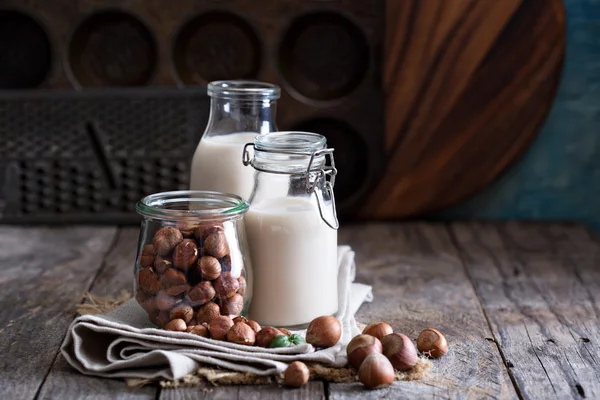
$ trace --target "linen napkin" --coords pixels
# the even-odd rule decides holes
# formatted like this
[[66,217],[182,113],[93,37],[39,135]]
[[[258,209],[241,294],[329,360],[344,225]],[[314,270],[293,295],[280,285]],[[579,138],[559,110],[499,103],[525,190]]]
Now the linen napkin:
[[[149,322],[146,313],[133,298],[106,315],[83,315],[73,320],[61,349],[62,354],[70,365],[83,374],[115,378],[178,379],[195,372],[202,363],[239,372],[248,372],[260,375],[270,375],[283,372],[289,363],[297,360],[315,362],[330,366],[344,366],[347,362],[345,348],[350,339],[360,332],[355,321],[354,315],[362,303],[372,301],[372,290],[370,286],[353,282],[355,278],[354,252],[347,246],[338,246],[338,284],[339,310],[336,316],[342,324],[343,332],[340,341],[331,348],[319,350],[308,344],[286,348],[268,349],[212,340],[189,333],[155,329]],[[295,331],[302,334],[306,331]]]

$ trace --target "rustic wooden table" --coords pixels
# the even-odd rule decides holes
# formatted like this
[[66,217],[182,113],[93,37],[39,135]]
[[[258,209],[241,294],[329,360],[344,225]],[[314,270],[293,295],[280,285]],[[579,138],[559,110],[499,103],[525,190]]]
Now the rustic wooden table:
[[104,296],[116,296],[124,289],[130,289],[138,230],[131,228],[103,227],[0,227],[0,399],[52,398],[57,399],[81,398],[168,399],[214,398],[223,399],[328,398],[332,399],[427,398],[600,398],[600,240],[580,225],[563,224],[503,223],[499,224],[459,223],[446,224],[398,223],[347,226],[340,230],[340,242],[352,245],[356,252],[358,265],[357,280],[373,285],[376,299],[361,308],[357,317],[362,321],[385,320],[414,338],[422,328],[434,326],[446,334],[451,350],[447,356],[436,361],[429,377],[421,381],[397,382],[390,388],[371,392],[363,390],[360,384],[331,384],[313,382],[301,389],[293,390],[272,386],[223,387],[207,389],[162,389],[158,387],[128,388],[125,382],[84,376],[72,370],[58,353],[67,328],[75,316],[75,306],[85,291]]

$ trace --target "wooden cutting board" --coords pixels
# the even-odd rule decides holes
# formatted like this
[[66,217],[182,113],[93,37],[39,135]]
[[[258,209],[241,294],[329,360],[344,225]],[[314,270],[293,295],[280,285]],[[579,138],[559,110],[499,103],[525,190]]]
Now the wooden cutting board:
[[553,101],[560,77],[565,49],[565,12],[561,0],[387,0],[386,47],[384,66],[384,86],[386,93],[386,144],[388,166],[378,185],[370,194],[362,208],[362,217],[379,219],[412,216],[441,209],[475,193],[491,183],[527,149],[545,118]]

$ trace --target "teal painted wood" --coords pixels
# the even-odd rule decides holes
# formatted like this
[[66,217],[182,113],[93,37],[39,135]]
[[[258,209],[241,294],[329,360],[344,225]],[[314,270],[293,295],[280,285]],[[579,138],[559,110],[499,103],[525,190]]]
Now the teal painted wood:
[[600,2],[596,0],[565,0],[567,15],[567,47],[565,64],[558,94],[552,109],[538,137],[521,160],[496,182],[488,188],[465,202],[435,216],[443,218],[509,219],[572,220],[585,222],[600,231]]

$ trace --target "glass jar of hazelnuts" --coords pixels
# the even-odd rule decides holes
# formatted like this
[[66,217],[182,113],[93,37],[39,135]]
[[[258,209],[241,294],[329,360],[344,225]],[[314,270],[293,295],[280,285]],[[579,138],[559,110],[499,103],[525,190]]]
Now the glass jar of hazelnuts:
[[252,278],[250,260],[247,249],[243,217],[248,208],[248,203],[238,196],[208,191],[176,191],[154,194],[146,197],[137,203],[136,210],[143,217],[138,243],[138,249],[134,271],[134,291],[137,302],[148,314],[149,322],[164,329],[170,321],[176,320],[179,325],[182,319],[188,327],[207,323],[218,315],[228,315],[232,317],[245,314],[251,299]]

